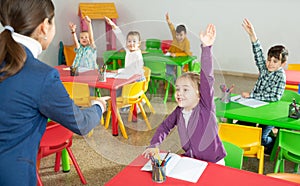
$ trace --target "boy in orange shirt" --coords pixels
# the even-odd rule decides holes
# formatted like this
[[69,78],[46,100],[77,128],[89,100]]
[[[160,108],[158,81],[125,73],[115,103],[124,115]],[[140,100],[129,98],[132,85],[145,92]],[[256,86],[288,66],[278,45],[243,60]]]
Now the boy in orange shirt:
[[[184,56],[192,55],[191,51],[190,50],[190,43],[187,37],[186,36],[186,27],[183,25],[178,25],[175,31],[175,28],[173,24],[170,20],[168,13],[166,15],[166,20],[170,29],[172,36],[172,42],[167,54],[173,57]],[[172,65],[167,65],[167,74],[176,76],[175,75],[175,67]],[[187,65],[184,67],[184,71],[186,71],[188,70],[188,66]]]

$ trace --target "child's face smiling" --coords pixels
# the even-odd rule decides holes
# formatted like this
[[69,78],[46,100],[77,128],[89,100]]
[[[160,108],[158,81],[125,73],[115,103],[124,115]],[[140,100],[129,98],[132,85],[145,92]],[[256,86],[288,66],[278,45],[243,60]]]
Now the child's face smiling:
[[86,46],[90,44],[89,37],[89,36],[88,32],[83,32],[81,33],[80,34],[80,44],[84,46]]
[[140,45],[139,37],[135,35],[128,35],[126,43],[127,47],[131,52],[135,51],[139,49]]
[[278,59],[274,57],[269,58],[269,56],[266,62],[266,66],[269,72],[273,72],[278,70],[280,67],[284,67],[285,63],[281,63],[281,60]]
[[185,78],[178,78],[176,82],[176,90],[175,97],[178,104],[178,106],[182,107],[186,110],[188,111],[193,109],[199,102],[199,94],[197,89],[196,88],[189,79]]
[[176,39],[178,42],[182,42],[185,38],[186,37],[186,33],[183,31],[182,31],[179,33],[176,32]]

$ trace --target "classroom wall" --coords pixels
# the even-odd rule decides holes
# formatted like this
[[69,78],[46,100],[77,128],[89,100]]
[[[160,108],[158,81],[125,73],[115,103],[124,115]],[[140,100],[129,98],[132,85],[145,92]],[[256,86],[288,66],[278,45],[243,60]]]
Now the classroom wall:
[[[253,74],[257,74],[257,70],[253,59],[252,50],[248,36],[241,26],[243,18],[248,18],[253,23],[258,37],[261,41],[265,52],[272,46],[276,44],[284,44],[290,52],[289,63],[300,63],[300,44],[299,40],[300,26],[298,26],[300,15],[300,1],[296,0],[253,0],[249,1],[243,0],[169,0],[153,0],[149,1],[141,0],[116,0],[112,1],[102,0],[69,0],[65,1],[57,0],[53,0],[56,8],[56,35],[52,43],[47,50],[43,52],[39,58],[52,66],[57,65],[58,46],[60,40],[67,44],[72,44],[70,29],[68,27],[68,21],[75,22],[79,27],[78,8],[78,2],[114,2],[116,6],[119,16],[117,23],[121,28],[125,34],[130,30],[139,30],[144,41],[148,38],[172,39],[165,19],[165,13],[168,12],[171,20],[175,25],[184,23],[188,29],[187,36],[191,43],[191,49],[194,55],[199,56],[200,52],[199,31],[205,29],[208,23],[212,23],[216,25],[217,31],[217,38],[214,47],[215,69],[220,70]],[[98,49],[98,55],[100,58],[102,53],[106,48],[104,20],[93,20],[94,35]],[[119,42],[116,46],[120,47]]]

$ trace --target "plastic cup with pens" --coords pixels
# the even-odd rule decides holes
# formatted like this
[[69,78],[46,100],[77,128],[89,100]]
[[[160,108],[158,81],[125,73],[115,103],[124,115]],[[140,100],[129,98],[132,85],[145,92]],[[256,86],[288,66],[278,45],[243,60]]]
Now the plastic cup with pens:
[[221,84],[220,87],[220,88],[222,92],[221,99],[220,97],[221,101],[221,102],[225,103],[229,103],[230,101],[231,94],[233,90],[234,86],[234,84],[229,88],[227,88],[225,84]]
[[106,82],[106,65],[105,64],[100,68],[98,70],[98,80],[101,82]]
[[166,167],[165,165],[161,165],[156,163],[153,163],[152,166],[152,179],[154,182],[161,183],[166,181]]

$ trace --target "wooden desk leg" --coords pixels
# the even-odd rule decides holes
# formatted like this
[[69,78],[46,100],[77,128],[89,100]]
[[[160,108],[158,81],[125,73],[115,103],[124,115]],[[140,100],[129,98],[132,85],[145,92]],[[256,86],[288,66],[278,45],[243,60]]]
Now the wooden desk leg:
[[111,112],[112,110],[111,114],[112,118],[111,117],[112,123],[112,135],[114,136],[118,136],[118,123],[116,109],[117,109],[116,102],[116,90],[112,90],[110,91],[111,93]]
[[137,104],[134,104],[134,106],[132,118],[132,122],[137,122]]

